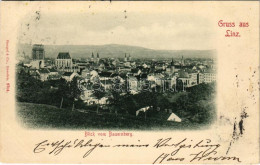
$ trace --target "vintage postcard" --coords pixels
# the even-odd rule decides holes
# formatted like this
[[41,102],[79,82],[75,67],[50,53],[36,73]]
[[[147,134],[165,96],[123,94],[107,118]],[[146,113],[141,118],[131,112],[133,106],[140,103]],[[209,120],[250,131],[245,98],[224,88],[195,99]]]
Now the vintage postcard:
[[0,161],[6,163],[56,163],[71,164],[75,163],[94,164],[251,164],[259,164],[259,1],[238,2],[224,1],[170,2],[146,2],[129,2],[107,1],[105,2],[1,2],[1,35],[0,84],[1,88],[0,103]]

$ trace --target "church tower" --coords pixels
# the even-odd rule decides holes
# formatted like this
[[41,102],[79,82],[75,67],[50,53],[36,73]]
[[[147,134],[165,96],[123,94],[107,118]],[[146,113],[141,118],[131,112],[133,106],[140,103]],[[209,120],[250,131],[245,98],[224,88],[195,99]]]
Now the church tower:
[[94,55],[92,51],[91,59],[92,63],[94,60]]
[[174,73],[175,72],[175,68],[173,59],[172,57],[171,66],[171,73]]
[[129,53],[128,60],[131,61],[131,59],[132,61],[131,56]]
[[32,67],[37,69],[44,68],[45,64],[44,66],[44,62],[45,54],[44,45],[40,44],[34,44],[32,50],[32,59],[33,61],[31,63]]
[[183,55],[181,61],[181,66],[184,66],[184,60]]
[[97,53],[97,57],[96,62],[99,63],[100,57],[99,58],[99,53]]
[[125,55],[124,62],[127,62],[127,56],[125,52]]

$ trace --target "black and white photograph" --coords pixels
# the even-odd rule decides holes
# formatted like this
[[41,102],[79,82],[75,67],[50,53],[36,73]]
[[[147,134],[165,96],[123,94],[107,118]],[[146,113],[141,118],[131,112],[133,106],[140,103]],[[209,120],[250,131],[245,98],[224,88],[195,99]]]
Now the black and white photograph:
[[188,130],[208,128],[215,120],[216,110],[217,51],[214,47],[214,31],[209,20],[200,16],[185,14],[147,12],[143,13],[133,12],[126,10],[112,12],[46,13],[39,11],[31,13],[20,23],[17,50],[16,79],[16,100],[17,118],[21,124],[28,128],[47,129],[110,129],[119,130],[123,129],[130,130]]
[[144,1],[109,1],[67,2],[35,1],[7,2],[0,2],[0,32],[1,38],[0,75],[1,97],[0,120],[0,162],[8,163],[55,164],[233,164],[259,164],[259,84],[259,3],[255,1]]

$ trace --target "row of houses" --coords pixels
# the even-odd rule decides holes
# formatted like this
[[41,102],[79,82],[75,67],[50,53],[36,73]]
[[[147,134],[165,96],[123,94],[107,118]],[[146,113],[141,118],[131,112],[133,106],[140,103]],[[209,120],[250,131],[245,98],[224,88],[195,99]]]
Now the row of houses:
[[66,72],[62,73],[57,70],[53,68],[43,68],[39,69],[30,69],[28,70],[29,74],[35,78],[36,79],[38,79],[42,81],[55,80],[59,80],[57,79],[63,78],[68,81],[71,81],[75,76],[79,76],[78,73],[74,72]]

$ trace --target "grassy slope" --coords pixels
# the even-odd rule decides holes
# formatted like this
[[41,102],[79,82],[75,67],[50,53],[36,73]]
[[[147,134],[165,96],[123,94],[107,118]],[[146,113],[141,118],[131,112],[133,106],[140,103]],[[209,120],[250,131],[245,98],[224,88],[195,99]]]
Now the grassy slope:
[[144,119],[129,115],[117,115],[108,113],[98,114],[92,112],[84,113],[76,111],[72,113],[71,109],[60,109],[54,106],[39,104],[27,103],[23,103],[19,102],[17,105],[17,111],[18,117],[22,124],[26,127],[32,128],[63,129],[110,129],[117,130],[122,129],[155,130],[183,129],[194,129],[202,127],[196,124],[196,125],[189,123],[185,122],[179,123],[174,122],[162,121],[158,119],[151,119],[147,118],[146,122]]

